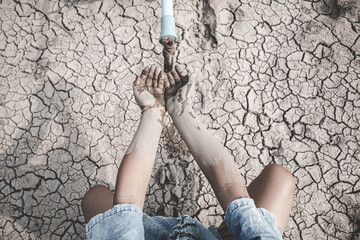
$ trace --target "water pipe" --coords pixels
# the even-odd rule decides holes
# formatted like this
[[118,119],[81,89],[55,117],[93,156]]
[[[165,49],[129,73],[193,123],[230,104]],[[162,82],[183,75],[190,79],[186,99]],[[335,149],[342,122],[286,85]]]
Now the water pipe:
[[173,66],[173,61],[177,39],[176,31],[175,26],[175,19],[173,15],[173,4],[172,0],[162,0],[162,8],[161,29],[161,33],[159,41],[164,47],[163,49],[164,63],[164,72],[169,72],[172,70]]

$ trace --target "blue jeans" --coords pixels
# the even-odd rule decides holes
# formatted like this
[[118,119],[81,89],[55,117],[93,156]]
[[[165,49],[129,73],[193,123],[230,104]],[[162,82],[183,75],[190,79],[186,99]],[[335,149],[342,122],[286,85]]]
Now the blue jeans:
[[[86,226],[87,239],[109,239],[138,240],[142,239],[157,240],[167,239],[188,240],[198,239],[211,240],[218,240],[222,238],[214,225],[207,228],[200,222],[184,215],[174,218],[157,216],[153,217],[148,216],[142,212],[140,208],[133,204],[118,204],[109,210],[92,218]],[[241,198],[230,203],[227,209],[225,217],[227,223],[235,239],[283,239],[278,229],[273,214],[266,210],[256,208],[254,202],[251,198]]]

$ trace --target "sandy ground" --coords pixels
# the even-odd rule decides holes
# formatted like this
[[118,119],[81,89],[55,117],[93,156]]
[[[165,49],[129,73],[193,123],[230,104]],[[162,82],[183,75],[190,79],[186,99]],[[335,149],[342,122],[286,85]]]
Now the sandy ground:
[[[204,1],[176,0],[175,9],[177,32],[180,38],[175,61],[185,65],[197,82],[195,111],[214,134],[231,152],[248,184],[259,174],[265,165],[273,162],[281,164],[290,170],[296,178],[297,188],[290,220],[284,235],[284,239],[359,239],[360,223],[360,131],[360,2],[355,0],[278,0]],[[88,189],[96,184],[104,184],[113,190],[118,165],[137,127],[140,111],[132,96],[132,83],[143,67],[152,63],[163,65],[162,47],[159,43],[161,6],[159,0],[48,1],[20,0],[16,1],[0,0],[0,222],[1,239],[84,239],[85,226],[80,207],[81,198]],[[173,216],[186,213],[208,224],[219,225],[223,214],[208,184],[167,115],[145,206],[146,213]]]

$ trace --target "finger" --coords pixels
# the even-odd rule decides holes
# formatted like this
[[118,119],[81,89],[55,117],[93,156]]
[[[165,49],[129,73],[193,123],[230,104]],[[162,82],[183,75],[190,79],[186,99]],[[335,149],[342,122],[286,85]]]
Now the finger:
[[179,65],[176,65],[175,68],[176,71],[180,77],[180,78],[182,82],[182,83],[186,84],[187,83],[189,79],[188,74],[186,70],[182,70]]
[[180,77],[174,68],[173,68],[171,72],[171,76],[172,75],[174,79],[176,84],[181,84],[181,80]]
[[168,71],[167,75],[170,85],[171,87],[171,85],[175,85],[175,81],[171,73],[169,72]]
[[153,88],[159,87],[158,86],[158,82],[161,70],[159,67],[156,67],[154,77],[152,82],[153,84]]
[[164,82],[165,89],[166,89],[170,88],[170,84],[168,79],[166,73],[163,73],[164,79],[165,79]]
[[144,84],[148,87],[151,87],[152,85],[152,81],[154,76],[155,66],[153,65],[151,65],[148,75],[146,79],[146,83]]
[[138,86],[140,84],[141,80],[140,76],[137,76],[134,82],[133,81],[133,85]]
[[139,78],[139,80],[138,84],[144,85],[145,82],[148,74],[149,68],[147,65],[143,70]]
[[165,74],[161,71],[158,76],[158,80],[157,87],[161,89],[162,89],[164,88]]

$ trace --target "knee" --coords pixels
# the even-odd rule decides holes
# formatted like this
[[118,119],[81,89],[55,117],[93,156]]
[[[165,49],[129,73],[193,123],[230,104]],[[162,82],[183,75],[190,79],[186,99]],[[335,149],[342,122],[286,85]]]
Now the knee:
[[104,192],[110,191],[109,188],[104,185],[99,185],[101,184],[97,185],[96,185],[90,188],[88,192],[102,192],[106,191]]
[[270,175],[278,177],[282,179],[282,181],[287,187],[292,189],[293,191],[295,188],[295,179],[291,172],[284,167],[280,165],[275,163],[271,163],[265,167],[263,171]]
[[105,194],[103,193],[112,192],[106,186],[102,185],[96,185],[92,187],[85,193],[85,194],[82,200],[81,205],[83,206],[88,202],[95,197],[96,198],[98,196],[102,196]]
[[81,207],[84,215],[85,221],[88,222],[94,216],[100,213],[102,213],[112,208],[113,204],[113,193],[106,186],[100,185],[96,185],[88,190],[84,196],[81,203]]

